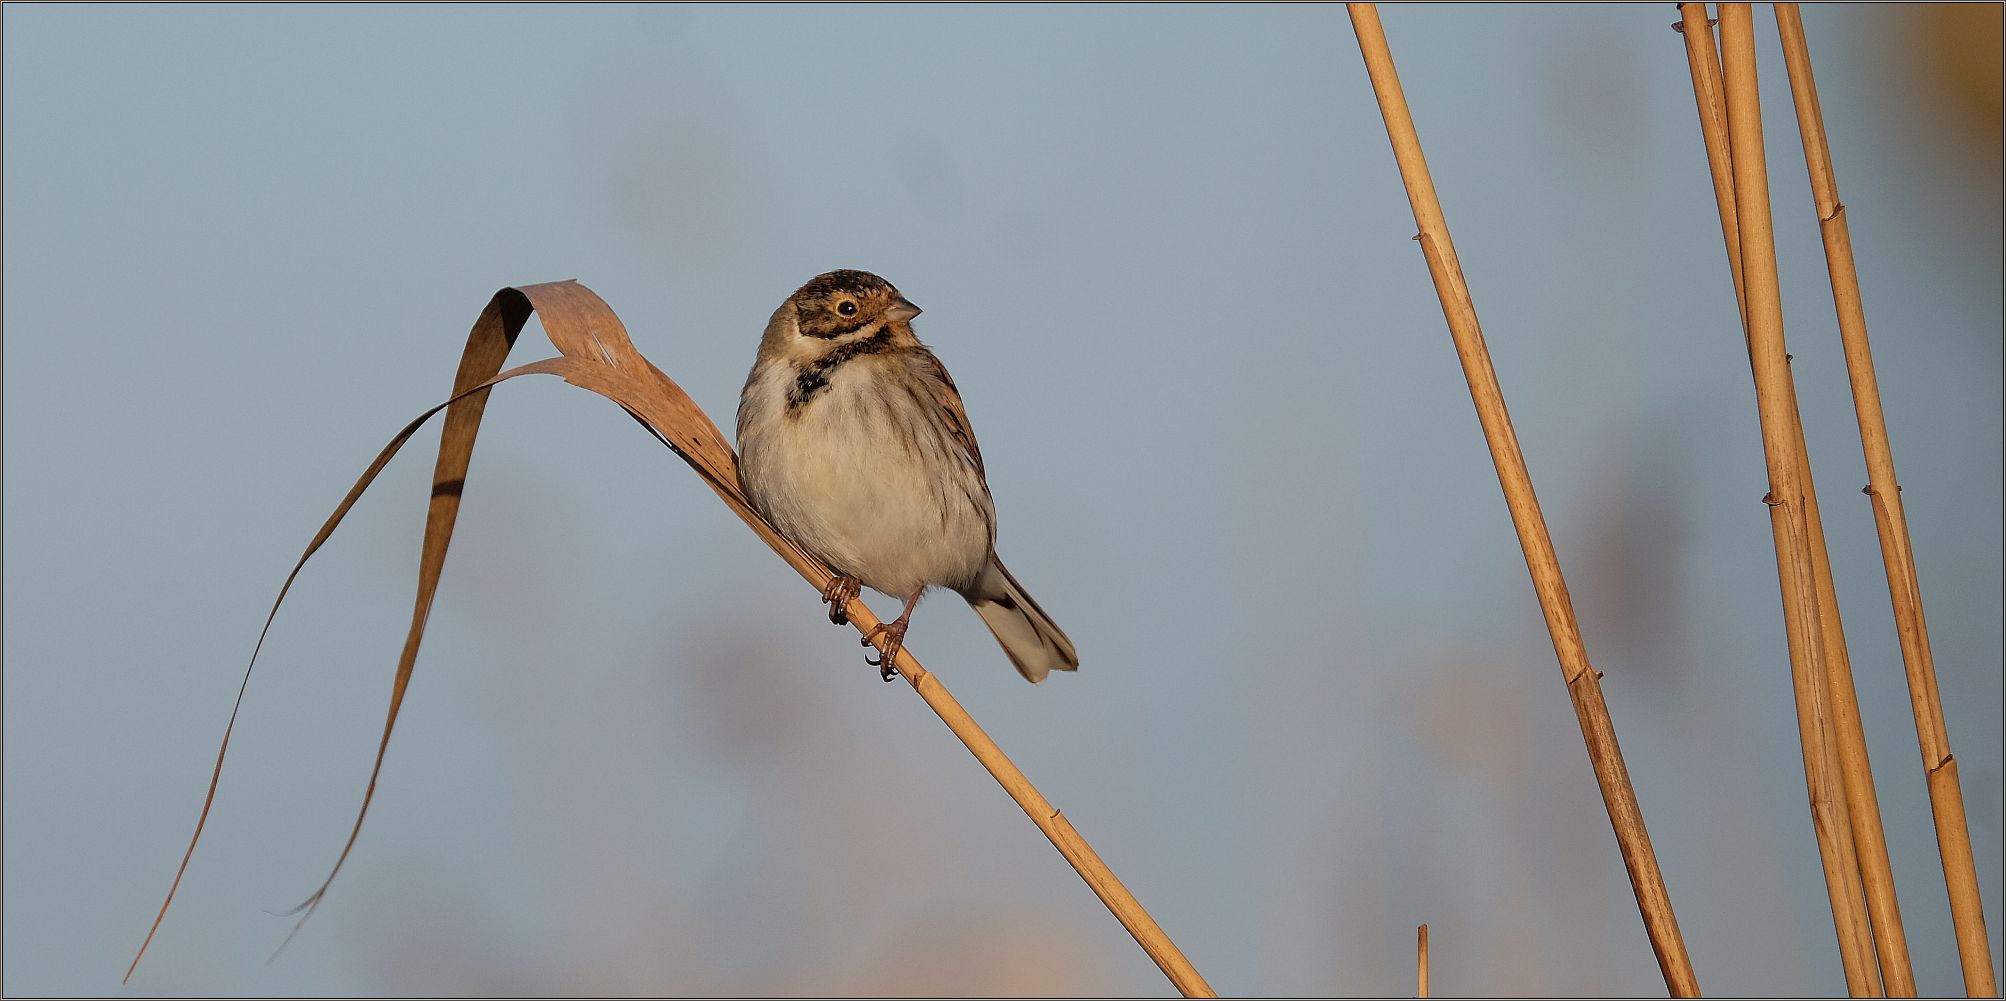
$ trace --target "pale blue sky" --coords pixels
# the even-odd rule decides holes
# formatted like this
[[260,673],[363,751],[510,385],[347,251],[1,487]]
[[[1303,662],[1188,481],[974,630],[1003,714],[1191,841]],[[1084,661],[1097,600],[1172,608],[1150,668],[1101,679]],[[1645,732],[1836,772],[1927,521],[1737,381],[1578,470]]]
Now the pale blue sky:
[[[802,280],[836,266],[876,270],[927,310],[917,327],[956,375],[988,458],[1005,559],[1079,645],[1083,670],[1032,689],[952,596],[922,605],[909,644],[1076,825],[1219,990],[1241,994],[1406,993],[1415,924],[1431,923],[1440,993],[1656,994],[1658,980],[1449,341],[1343,8],[6,7],[5,15],[5,993],[113,994],[186,842],[241,668],[284,571],[383,441],[448,390],[467,328],[498,286],[577,277],[620,312],[639,347],[727,428],[765,316]],[[678,461],[600,399],[534,379],[494,397],[432,625],[369,824],[322,910],[284,957],[264,959],[333,857],[361,791],[408,612],[433,440],[421,434],[302,577],[264,648],[205,841],[131,994],[1166,992],[1167,984],[1019,812],[904,686],[880,686],[855,642]],[[1715,995],[1843,990],[1805,807],[1752,396],[1671,5],[1593,8],[1387,8],[1383,17],[1703,987]],[[1998,954],[2001,925],[2001,259],[1998,130],[1962,133],[1903,60],[1901,11],[1806,10]],[[1927,994],[1961,990],[1839,346],[1768,9],[1757,13],[1789,333],[1919,983]],[[515,359],[550,353],[532,330]]]

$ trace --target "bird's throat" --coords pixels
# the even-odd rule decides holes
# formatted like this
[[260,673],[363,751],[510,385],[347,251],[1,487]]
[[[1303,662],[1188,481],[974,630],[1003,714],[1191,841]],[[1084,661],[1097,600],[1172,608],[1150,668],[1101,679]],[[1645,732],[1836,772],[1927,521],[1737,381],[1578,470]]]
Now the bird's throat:
[[886,352],[893,349],[891,325],[886,325],[870,336],[836,346],[820,357],[802,366],[787,394],[787,409],[791,414],[830,388],[830,380],[838,369],[859,357]]

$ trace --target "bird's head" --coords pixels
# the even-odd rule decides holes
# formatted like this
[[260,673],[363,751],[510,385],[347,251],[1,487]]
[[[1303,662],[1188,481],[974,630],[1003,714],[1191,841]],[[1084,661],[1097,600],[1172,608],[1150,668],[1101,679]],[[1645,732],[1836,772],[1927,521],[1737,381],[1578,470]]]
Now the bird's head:
[[797,336],[835,344],[874,336],[882,332],[912,336],[909,321],[921,312],[920,308],[903,298],[895,287],[875,274],[857,270],[836,270],[817,276],[794,293],[782,308],[783,313],[791,310]]

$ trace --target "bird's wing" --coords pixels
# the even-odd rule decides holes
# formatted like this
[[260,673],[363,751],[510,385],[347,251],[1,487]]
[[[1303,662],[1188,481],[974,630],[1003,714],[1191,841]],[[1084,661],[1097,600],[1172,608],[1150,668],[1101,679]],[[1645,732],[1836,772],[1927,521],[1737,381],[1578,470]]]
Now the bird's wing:
[[927,377],[925,381],[935,402],[940,408],[951,439],[971,461],[978,477],[985,477],[984,489],[987,490],[982,457],[960,395],[951,377],[937,357],[924,347],[915,350],[920,369]]

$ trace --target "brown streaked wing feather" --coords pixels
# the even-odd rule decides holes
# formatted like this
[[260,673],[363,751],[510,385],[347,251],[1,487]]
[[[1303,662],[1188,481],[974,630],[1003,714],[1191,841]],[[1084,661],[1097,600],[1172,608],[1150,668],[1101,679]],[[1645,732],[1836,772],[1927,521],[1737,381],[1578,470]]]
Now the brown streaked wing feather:
[[987,493],[986,475],[981,454],[957,387],[943,365],[931,351],[923,347],[915,351],[925,370],[934,377],[928,381],[928,386],[936,402],[942,409],[951,438],[970,458],[978,475],[984,479],[983,486]]

